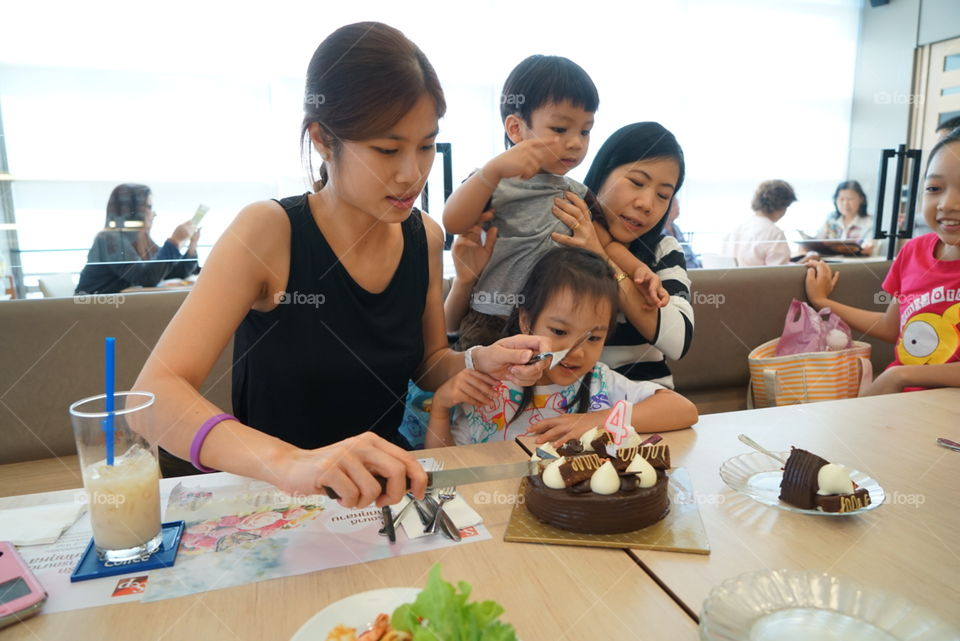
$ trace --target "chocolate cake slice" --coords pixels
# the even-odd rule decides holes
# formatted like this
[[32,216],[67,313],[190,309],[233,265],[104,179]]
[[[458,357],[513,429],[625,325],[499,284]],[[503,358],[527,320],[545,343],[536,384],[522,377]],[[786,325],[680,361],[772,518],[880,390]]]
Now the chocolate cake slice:
[[782,480],[780,486],[780,500],[804,509],[817,509],[818,475],[820,468],[828,464],[826,460],[805,450],[792,447],[790,455],[785,465]]

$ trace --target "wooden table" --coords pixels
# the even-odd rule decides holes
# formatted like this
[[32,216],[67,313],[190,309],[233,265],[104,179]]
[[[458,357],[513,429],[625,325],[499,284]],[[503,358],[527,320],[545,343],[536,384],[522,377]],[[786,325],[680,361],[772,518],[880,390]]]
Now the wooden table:
[[[524,641],[555,639],[696,639],[696,622],[626,553],[622,550],[507,543],[502,540],[512,507],[509,500],[517,490],[516,479],[461,487],[464,496],[481,514],[494,539],[451,548],[246,585],[152,603],[123,604],[38,616],[0,632],[0,641],[19,639],[50,641],[62,639],[216,639],[287,640],[312,614],[333,602],[357,592],[391,586],[422,586],[433,563],[442,562],[444,578],[472,583],[475,598],[498,600],[507,610],[503,618],[513,624]],[[76,488],[76,458],[0,466],[0,496],[19,495],[41,486],[44,490]],[[524,460],[526,456],[515,443],[501,443],[428,451],[424,454],[443,460],[448,468]],[[36,502],[36,497],[0,498],[0,508]],[[477,501],[479,493],[492,500]]]
[[[921,392],[703,416],[696,428],[664,435],[671,448],[673,465],[688,467],[711,546],[710,556],[634,550],[633,554],[692,610],[697,612],[711,589],[726,579],[748,571],[779,568],[804,569],[851,577],[862,583],[889,590],[927,607],[960,626],[960,495],[960,453],[936,446],[935,437],[944,436],[960,442],[960,389],[941,389]],[[758,503],[729,489],[717,473],[724,460],[751,450],[736,439],[743,432],[771,450],[788,450],[792,444],[871,475],[886,490],[886,502],[878,508],[858,516],[834,517],[797,514]]]

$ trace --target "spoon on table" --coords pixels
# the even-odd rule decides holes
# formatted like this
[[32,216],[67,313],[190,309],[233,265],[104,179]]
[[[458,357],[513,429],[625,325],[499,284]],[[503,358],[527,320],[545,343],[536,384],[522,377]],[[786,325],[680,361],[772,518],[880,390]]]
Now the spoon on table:
[[760,445],[752,439],[744,434],[739,434],[738,439],[743,443],[777,461],[785,465],[786,461],[780,455],[776,454]]
[[960,443],[951,440],[944,437],[940,437],[936,440],[938,444],[946,448],[951,449],[956,451],[960,451]]

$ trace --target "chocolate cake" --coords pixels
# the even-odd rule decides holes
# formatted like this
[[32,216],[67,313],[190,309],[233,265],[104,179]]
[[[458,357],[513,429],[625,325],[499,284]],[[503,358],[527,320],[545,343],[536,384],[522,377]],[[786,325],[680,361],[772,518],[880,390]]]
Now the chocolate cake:
[[791,448],[791,452],[786,462],[780,486],[780,500],[800,508],[835,513],[843,513],[853,511],[870,505],[871,501],[868,491],[859,487],[851,480],[842,466],[833,465],[819,456],[798,448]]
[[791,448],[791,453],[785,465],[780,487],[780,500],[804,509],[815,509],[818,486],[817,478],[820,468],[829,463],[826,460],[805,450],[797,448]]
[[[586,452],[569,442],[557,450],[562,455],[567,452],[562,461],[557,461],[551,488],[544,480],[544,473],[527,477],[525,504],[530,513],[547,524],[567,531],[595,534],[612,534],[638,530],[663,519],[669,511],[668,478],[665,472],[669,464],[669,451],[665,445],[617,448],[615,456],[608,456],[604,453]],[[636,457],[643,457],[648,465],[643,465],[643,472],[627,471]],[[607,475],[604,480],[614,484],[598,494],[597,476]],[[646,486],[641,488],[641,478]],[[655,473],[655,480],[648,477]]]

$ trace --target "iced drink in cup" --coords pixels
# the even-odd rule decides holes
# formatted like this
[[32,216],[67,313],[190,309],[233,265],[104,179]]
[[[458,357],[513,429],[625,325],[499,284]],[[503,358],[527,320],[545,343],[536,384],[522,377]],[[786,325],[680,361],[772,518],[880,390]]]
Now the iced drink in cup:
[[100,560],[111,563],[121,563],[147,557],[158,549],[162,541],[160,516],[159,469],[156,445],[151,446],[141,434],[150,434],[154,396],[147,392],[117,392],[115,396],[115,410],[113,414],[113,465],[108,464],[106,433],[104,427],[106,394],[81,400],[71,405],[70,412],[86,491],[95,547]]

